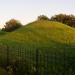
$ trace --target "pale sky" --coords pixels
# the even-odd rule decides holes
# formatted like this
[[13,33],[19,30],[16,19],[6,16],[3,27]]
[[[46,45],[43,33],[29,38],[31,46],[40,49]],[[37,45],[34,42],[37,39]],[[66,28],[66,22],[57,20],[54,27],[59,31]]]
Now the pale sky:
[[0,0],[0,27],[2,27],[6,21],[7,21],[13,18],[19,20],[22,24],[26,24],[35,20],[36,20],[37,16],[44,14],[45,15],[49,17],[51,17],[53,15],[61,13],[70,14],[74,14],[75,16],[75,0]]

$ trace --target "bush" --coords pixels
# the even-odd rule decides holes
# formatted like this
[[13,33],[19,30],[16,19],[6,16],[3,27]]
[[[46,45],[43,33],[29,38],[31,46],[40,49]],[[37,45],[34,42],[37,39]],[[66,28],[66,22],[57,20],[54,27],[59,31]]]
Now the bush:
[[49,18],[48,17],[44,15],[40,15],[39,17],[38,15],[38,20],[49,20]]
[[1,29],[4,31],[10,32],[15,30],[21,27],[22,27],[22,25],[18,20],[12,19],[10,20],[8,22],[7,21],[5,26],[4,24],[4,28]]

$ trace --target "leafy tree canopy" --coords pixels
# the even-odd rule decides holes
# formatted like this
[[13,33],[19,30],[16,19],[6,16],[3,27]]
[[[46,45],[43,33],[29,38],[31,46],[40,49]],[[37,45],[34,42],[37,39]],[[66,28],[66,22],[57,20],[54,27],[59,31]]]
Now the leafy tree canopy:
[[48,17],[44,15],[40,15],[39,17],[38,15],[38,20],[49,20],[49,18]]
[[15,30],[21,27],[22,27],[22,25],[18,20],[12,19],[10,20],[8,22],[7,21],[5,26],[4,24],[4,28],[1,29],[4,31],[10,32]]
[[57,21],[68,25],[72,27],[75,27],[75,16],[73,15],[60,14],[52,16],[50,20],[53,21]]

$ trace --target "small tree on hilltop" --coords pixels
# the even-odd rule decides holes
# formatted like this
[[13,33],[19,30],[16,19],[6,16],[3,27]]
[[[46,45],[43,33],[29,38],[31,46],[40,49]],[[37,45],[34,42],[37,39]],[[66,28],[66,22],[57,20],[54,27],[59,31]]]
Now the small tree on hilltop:
[[4,31],[10,32],[15,30],[21,27],[22,27],[22,25],[18,20],[12,19],[10,20],[8,22],[7,21],[5,26],[4,24],[4,28],[1,29]]
[[49,18],[48,17],[44,15],[40,15],[39,17],[38,15],[38,20],[49,20]]

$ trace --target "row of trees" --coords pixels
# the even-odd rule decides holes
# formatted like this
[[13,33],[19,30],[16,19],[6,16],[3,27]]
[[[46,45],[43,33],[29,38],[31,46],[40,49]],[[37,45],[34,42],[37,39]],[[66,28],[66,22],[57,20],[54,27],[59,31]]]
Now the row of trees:
[[[75,27],[75,16],[73,15],[59,14],[57,15],[55,15],[50,18],[46,17],[48,16],[42,15],[38,16],[38,20],[42,20],[55,21],[63,23],[72,27]],[[2,31],[10,32],[15,30],[23,26],[18,20],[12,19],[7,22],[6,23],[4,26],[4,28],[2,28]]]
[[63,23],[68,25],[72,27],[75,27],[75,16],[73,15],[60,14],[58,15],[56,15],[52,16],[50,20],[53,21],[55,21]]

